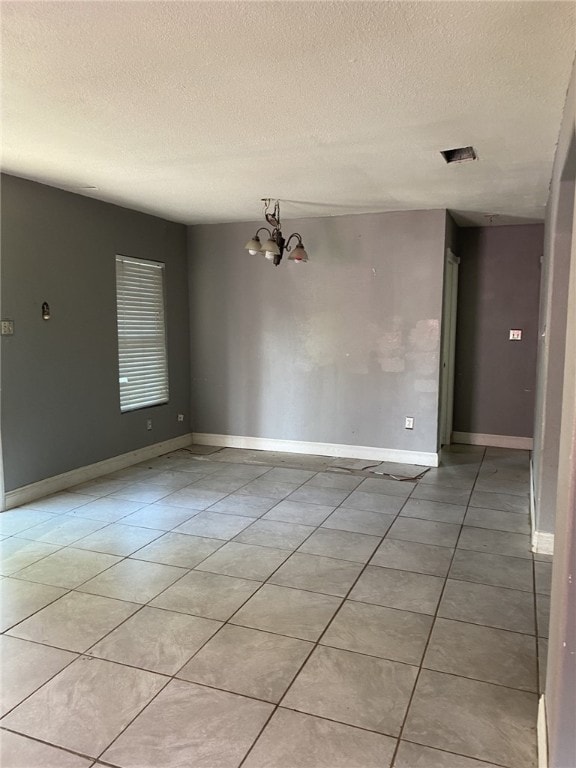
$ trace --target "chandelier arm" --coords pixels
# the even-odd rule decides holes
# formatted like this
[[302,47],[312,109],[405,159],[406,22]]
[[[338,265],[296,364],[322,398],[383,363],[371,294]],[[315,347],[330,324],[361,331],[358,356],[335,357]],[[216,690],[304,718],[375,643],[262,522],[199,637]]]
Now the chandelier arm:
[[298,238],[299,243],[297,244],[302,245],[302,238],[300,234],[296,232],[290,235],[287,240],[285,246],[285,251],[290,252],[292,248],[290,245],[291,240],[295,237]]
[[266,227],[261,227],[257,230],[256,235],[257,237],[261,231],[266,231],[269,237],[271,238],[272,236],[272,234],[270,230]]

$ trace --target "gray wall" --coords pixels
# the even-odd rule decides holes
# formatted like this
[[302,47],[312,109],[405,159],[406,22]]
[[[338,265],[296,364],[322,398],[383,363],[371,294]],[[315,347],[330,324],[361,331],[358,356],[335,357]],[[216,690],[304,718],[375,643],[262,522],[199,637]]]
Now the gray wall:
[[[184,226],[10,176],[2,176],[2,314],[16,323],[14,337],[2,337],[2,427],[6,491],[29,483],[189,432],[189,357],[186,235]],[[170,403],[164,406],[121,414],[119,404],[115,286],[115,254],[166,261],[168,347],[169,351]],[[47,322],[41,319],[41,302],[49,301],[53,318]],[[177,423],[177,412],[187,414],[185,423]],[[153,418],[153,431],[146,431],[146,418]]]
[[[565,768],[576,764],[576,731],[574,727],[574,713],[576,709],[576,526],[576,212],[575,198],[576,178],[576,66],[573,71],[557,148],[546,220],[547,231],[545,257],[549,278],[543,298],[546,326],[546,336],[540,350],[539,377],[543,391],[537,414],[537,438],[534,455],[537,470],[536,526],[539,531],[555,530],[554,559],[550,617],[550,632],[547,670],[546,695],[550,768]],[[560,286],[553,275],[559,268],[566,277],[566,283]],[[550,464],[552,454],[557,456],[557,465]],[[552,307],[556,313],[556,321],[551,311]],[[560,392],[560,402],[555,402]]]
[[[460,258],[455,386],[454,431],[524,437],[533,437],[540,270],[544,230],[542,225],[461,228],[459,232],[455,249]],[[509,341],[510,329],[522,329],[522,341]]]
[[[300,231],[311,260],[307,265],[285,262],[277,268],[259,256],[250,256],[243,246],[262,222],[190,227],[189,238],[193,428],[198,432],[436,452],[437,442],[439,349],[446,211],[420,211],[295,220],[289,220],[289,206],[284,207],[284,232]],[[404,430],[404,416],[415,417],[415,430]]]

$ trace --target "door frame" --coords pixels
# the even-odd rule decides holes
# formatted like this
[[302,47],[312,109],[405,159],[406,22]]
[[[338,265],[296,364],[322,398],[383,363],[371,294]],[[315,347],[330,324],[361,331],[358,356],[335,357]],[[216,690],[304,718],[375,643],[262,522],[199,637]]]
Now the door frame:
[[458,278],[460,259],[451,249],[447,248],[445,254],[441,338],[439,424],[438,436],[440,448],[451,443],[453,419],[456,334],[457,316]]

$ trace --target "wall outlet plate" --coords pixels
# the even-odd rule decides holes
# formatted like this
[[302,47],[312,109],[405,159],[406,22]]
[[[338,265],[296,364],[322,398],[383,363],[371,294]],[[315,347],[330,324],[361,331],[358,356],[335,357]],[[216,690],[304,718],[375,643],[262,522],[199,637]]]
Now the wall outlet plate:
[[13,335],[14,331],[14,322],[10,320],[1,320],[1,335]]
[[152,430],[152,419],[148,419],[146,423],[146,427],[148,431]]
[[177,421],[179,422],[183,422],[184,420],[184,414],[179,413],[177,417]]
[[414,418],[412,417],[406,417],[405,420],[405,429],[413,429],[414,427]]
[[521,340],[522,338],[522,330],[520,329],[511,329],[509,333],[509,340]]

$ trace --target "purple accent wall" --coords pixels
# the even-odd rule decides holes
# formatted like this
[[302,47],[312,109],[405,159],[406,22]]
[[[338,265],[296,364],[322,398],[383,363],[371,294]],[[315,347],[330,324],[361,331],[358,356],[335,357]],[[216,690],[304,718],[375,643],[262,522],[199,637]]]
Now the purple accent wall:
[[[455,374],[454,431],[524,437],[533,437],[540,278],[540,262],[543,250],[544,225],[515,225],[511,226],[463,228],[459,230],[455,251],[460,258]],[[509,341],[510,329],[522,329],[522,341]]]

